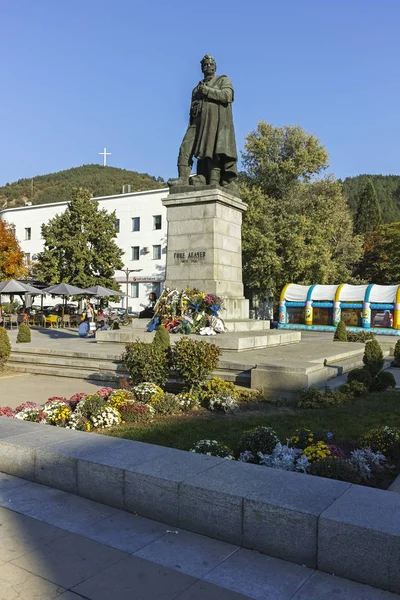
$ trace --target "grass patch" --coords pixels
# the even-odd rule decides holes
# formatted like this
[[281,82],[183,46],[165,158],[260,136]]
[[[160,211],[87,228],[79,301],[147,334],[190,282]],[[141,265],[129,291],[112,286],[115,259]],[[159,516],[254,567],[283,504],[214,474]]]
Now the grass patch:
[[349,447],[355,445],[360,435],[372,428],[385,425],[400,428],[400,393],[396,392],[371,393],[368,397],[358,399],[348,405],[341,405],[315,410],[305,410],[293,408],[272,408],[267,405],[259,405],[256,411],[244,408],[234,416],[210,413],[209,411],[200,411],[181,416],[158,419],[149,425],[137,424],[125,424],[103,432],[108,435],[181,449],[188,450],[200,439],[215,439],[235,449],[241,435],[244,431],[260,425],[270,426],[275,430],[283,444],[297,427],[307,427],[314,431],[332,432],[334,435],[333,442]]

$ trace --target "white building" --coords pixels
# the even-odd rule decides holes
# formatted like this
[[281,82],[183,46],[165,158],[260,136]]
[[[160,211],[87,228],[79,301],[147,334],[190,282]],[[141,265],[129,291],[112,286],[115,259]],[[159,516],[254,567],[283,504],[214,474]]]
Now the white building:
[[[134,311],[141,310],[141,304],[148,304],[148,294],[153,290],[159,295],[163,287],[165,275],[167,232],[166,211],[161,199],[168,197],[168,189],[164,189],[122,194],[95,198],[99,203],[99,208],[103,208],[110,212],[116,211],[116,228],[118,232],[116,242],[124,252],[122,258],[125,269],[140,269],[129,274],[127,283],[127,275],[121,271],[116,272],[116,279],[121,285],[121,291],[128,294],[128,305]],[[38,253],[43,250],[43,239],[41,235],[41,226],[57,215],[63,213],[66,209],[68,202],[53,203],[11,208],[0,211],[0,216],[15,228],[15,234],[25,255],[26,261],[34,261]],[[44,301],[44,305],[52,305],[61,302],[59,298],[54,300],[48,295]],[[126,306],[126,299],[123,299],[121,305]]]

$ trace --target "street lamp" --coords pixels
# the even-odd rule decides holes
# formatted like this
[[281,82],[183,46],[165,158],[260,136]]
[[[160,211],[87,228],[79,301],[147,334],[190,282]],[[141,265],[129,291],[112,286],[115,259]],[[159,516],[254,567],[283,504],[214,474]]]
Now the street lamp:
[[142,271],[144,269],[132,269],[127,268],[120,270],[125,274],[126,278],[126,315],[128,315],[128,306],[129,288],[129,277],[130,273]]

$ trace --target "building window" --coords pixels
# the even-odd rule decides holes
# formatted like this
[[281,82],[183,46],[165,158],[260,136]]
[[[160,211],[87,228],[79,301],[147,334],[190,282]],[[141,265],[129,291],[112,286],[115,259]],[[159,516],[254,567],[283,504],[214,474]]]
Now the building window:
[[139,296],[139,283],[131,283],[131,297],[134,298],[138,298]]
[[132,219],[132,232],[140,231],[140,217],[135,217],[133,218]]
[[158,230],[160,230],[162,227],[162,216],[160,215],[155,215],[157,216],[153,216],[153,229]]
[[134,246],[136,247],[131,247],[131,260],[139,260],[139,256],[140,250],[139,246]]
[[161,259],[161,245],[153,245],[153,258],[154,260],[158,260]]
[[115,229],[118,234],[120,231],[120,219],[116,219],[115,224]]
[[31,259],[31,254],[29,253],[25,253],[24,256],[25,263],[29,263]]
[[25,228],[25,240],[31,240],[31,228],[29,227],[30,228]]

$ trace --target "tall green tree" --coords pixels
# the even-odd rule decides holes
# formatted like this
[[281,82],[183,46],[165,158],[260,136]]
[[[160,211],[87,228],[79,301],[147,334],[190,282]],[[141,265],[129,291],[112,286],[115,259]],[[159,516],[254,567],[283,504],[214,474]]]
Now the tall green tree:
[[256,296],[262,300],[271,295],[269,291],[275,287],[276,274],[279,269],[279,263],[274,225],[275,215],[275,201],[265,196],[260,188],[241,185],[241,199],[248,204],[248,209],[244,214],[242,228],[242,258],[244,282],[247,297],[252,299]]
[[380,207],[375,189],[371,179],[368,179],[366,184],[360,196],[355,221],[355,231],[359,234],[367,234],[368,232],[375,231],[382,224],[382,216]]
[[264,193],[273,198],[282,198],[296,183],[309,181],[315,175],[319,173],[328,166],[328,154],[324,147],[316,137],[297,126],[276,127],[264,121],[260,121],[256,130],[249,134],[246,139],[245,149],[241,156],[246,176],[250,184],[254,184],[262,189]]
[[383,285],[400,284],[400,222],[382,226],[367,236],[365,246],[365,253],[360,268],[360,275],[368,281],[374,283]]
[[72,197],[64,214],[57,215],[46,224],[42,225],[42,235],[44,239],[44,250],[38,254],[38,260],[35,270],[35,275],[48,284],[63,282],[69,283],[80,287],[89,287],[93,285],[100,285],[118,290],[119,286],[114,278],[114,271],[123,267],[123,263],[121,259],[123,252],[117,245],[114,240],[116,236],[115,222],[116,218],[115,212],[109,213],[104,209],[100,210],[98,202],[92,199],[90,191],[83,188],[77,188],[72,191]]
[[362,237],[354,235],[352,216],[342,192],[342,184],[331,177],[311,183],[302,183],[295,187],[280,203],[280,209],[275,222],[276,238],[280,267],[276,277],[275,288],[280,291],[286,283],[290,282],[307,285],[314,283],[329,284],[352,281],[352,273],[362,254]]
[[354,235],[352,215],[342,190],[342,184],[331,177],[314,179],[328,164],[328,154],[318,139],[297,126],[275,127],[261,120],[256,131],[247,136],[243,162],[245,169],[242,175],[242,197],[248,204],[248,210],[244,217],[242,233],[243,247],[243,271],[246,294],[251,300],[254,295],[266,297],[272,287],[276,301],[285,283],[290,282],[308,285],[314,283],[326,284],[353,281],[353,271],[362,254],[362,236]]

